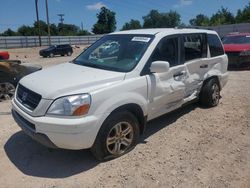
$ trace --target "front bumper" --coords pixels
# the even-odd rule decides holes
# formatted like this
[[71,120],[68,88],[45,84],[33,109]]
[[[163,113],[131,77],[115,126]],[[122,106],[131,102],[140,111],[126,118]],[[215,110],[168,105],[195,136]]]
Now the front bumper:
[[102,124],[106,117],[105,115],[93,116],[89,116],[78,118],[63,118],[42,116],[40,117],[33,117],[26,113],[17,106],[13,99],[12,104],[12,114],[14,118],[17,123],[25,133],[35,140],[42,144],[52,148],[59,148],[76,150],[83,149],[91,148],[94,142],[98,132]]
[[250,66],[250,56],[240,56],[240,53],[238,52],[230,52],[232,53],[227,53],[228,57],[228,61],[229,59],[228,64],[230,66],[238,66],[236,67],[245,66]]

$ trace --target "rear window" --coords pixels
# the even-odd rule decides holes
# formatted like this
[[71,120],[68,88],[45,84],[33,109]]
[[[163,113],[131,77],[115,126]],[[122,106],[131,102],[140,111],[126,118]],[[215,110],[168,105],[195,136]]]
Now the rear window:
[[185,57],[185,61],[187,61],[201,58],[206,57],[207,57],[207,49],[206,38],[205,34],[201,34],[197,33],[196,34],[192,34],[184,35],[183,37],[184,43]]
[[224,54],[224,50],[220,40],[219,39],[217,35],[212,34],[208,34],[207,37],[209,47],[210,51],[211,58],[212,57],[219,56]]

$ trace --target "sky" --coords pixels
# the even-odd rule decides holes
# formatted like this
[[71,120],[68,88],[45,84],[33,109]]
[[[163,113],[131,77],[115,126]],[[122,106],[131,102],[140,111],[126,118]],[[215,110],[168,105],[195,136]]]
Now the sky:
[[[121,29],[124,23],[130,21],[130,19],[137,19],[143,22],[142,17],[148,14],[150,10],[155,9],[161,12],[167,12],[171,10],[177,11],[181,16],[181,21],[186,24],[188,24],[190,19],[194,18],[198,14],[202,13],[210,17],[214,13],[219,10],[222,6],[226,8],[234,14],[236,14],[238,9],[244,8],[250,1],[248,0],[95,0],[48,0],[50,24],[51,23],[59,24],[59,18],[58,14],[65,14],[63,23],[74,24],[80,27],[82,21],[84,29],[91,31],[93,24],[95,24],[97,20],[96,15],[102,6],[104,6],[115,12],[116,12],[117,30]],[[9,28],[14,30],[23,25],[28,25],[32,26],[36,19],[35,6],[35,0],[1,0],[0,21],[0,32],[2,32]],[[46,20],[45,0],[38,0],[39,5],[39,14],[40,20]]]

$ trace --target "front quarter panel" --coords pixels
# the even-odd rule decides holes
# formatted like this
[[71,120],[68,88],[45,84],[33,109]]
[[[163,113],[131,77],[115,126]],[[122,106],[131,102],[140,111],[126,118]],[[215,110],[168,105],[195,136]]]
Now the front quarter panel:
[[103,88],[92,93],[91,92],[92,101],[91,108],[89,114],[106,114],[107,117],[112,111],[113,111],[119,107],[126,104],[136,104],[140,106],[145,116],[147,113],[147,81],[145,76],[141,76],[143,77],[139,77],[128,79],[106,88]]

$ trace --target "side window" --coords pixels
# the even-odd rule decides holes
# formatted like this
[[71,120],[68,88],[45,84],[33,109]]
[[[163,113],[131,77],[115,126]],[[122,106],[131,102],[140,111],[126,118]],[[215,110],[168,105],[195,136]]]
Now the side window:
[[175,66],[179,64],[178,57],[178,37],[173,37],[175,38],[170,38],[162,39],[158,45],[157,46],[151,57],[151,62],[156,61],[168,61],[170,65],[170,67]]
[[191,35],[186,35],[183,37],[185,56],[185,61],[187,61],[201,58],[206,57],[207,57],[207,52],[206,35],[204,34],[189,34]]
[[219,56],[224,54],[224,50],[222,45],[217,35],[212,34],[208,34],[207,36],[209,48],[210,49],[210,53],[211,57]]

